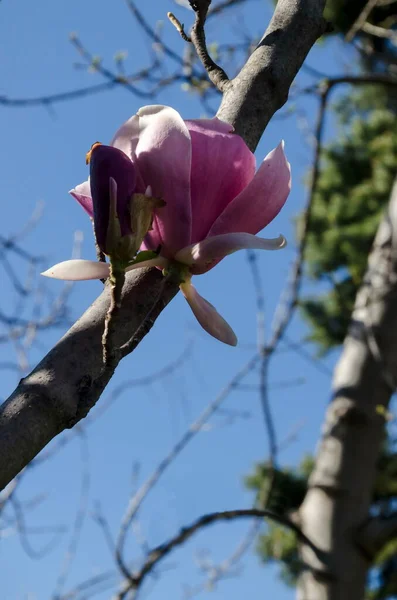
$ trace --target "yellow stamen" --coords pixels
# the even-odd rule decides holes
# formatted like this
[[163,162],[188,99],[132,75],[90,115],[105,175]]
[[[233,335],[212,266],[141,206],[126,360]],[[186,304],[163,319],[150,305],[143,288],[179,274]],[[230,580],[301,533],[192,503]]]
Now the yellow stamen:
[[91,157],[93,151],[96,147],[101,145],[101,142],[95,142],[91,147],[89,151],[86,154],[86,163],[87,165],[90,163]]

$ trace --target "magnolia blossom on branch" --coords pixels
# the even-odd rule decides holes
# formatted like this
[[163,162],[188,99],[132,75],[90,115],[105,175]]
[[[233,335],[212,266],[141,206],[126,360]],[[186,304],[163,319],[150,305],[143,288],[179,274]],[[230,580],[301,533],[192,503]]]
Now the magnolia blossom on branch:
[[[208,271],[229,254],[242,249],[277,250],[286,245],[284,236],[273,239],[261,239],[255,235],[272,221],[284,205],[290,190],[290,167],[285,156],[282,143],[266,156],[257,172],[255,158],[241,137],[233,133],[233,127],[219,119],[183,120],[177,111],[169,107],[156,105],[142,108],[119,129],[109,146],[94,145],[92,152],[91,178],[70,191],[94,221],[96,236],[102,250],[113,258],[109,246],[115,249],[114,230],[116,226],[118,239],[123,246],[123,269],[129,270],[147,266],[156,266],[176,276],[182,292],[201,326],[214,337],[230,345],[236,345],[237,339],[232,329],[209,302],[202,298],[191,283],[191,277]],[[73,260],[59,263],[43,274],[57,279],[84,280],[109,277],[110,264],[84,260]],[[149,260],[136,262],[136,250],[127,258],[124,248],[130,248],[130,237],[136,236],[138,220],[134,211],[142,211],[147,201],[154,212],[152,227],[143,240],[140,251],[151,251],[154,257]],[[141,199],[139,209],[134,206],[134,198]]]

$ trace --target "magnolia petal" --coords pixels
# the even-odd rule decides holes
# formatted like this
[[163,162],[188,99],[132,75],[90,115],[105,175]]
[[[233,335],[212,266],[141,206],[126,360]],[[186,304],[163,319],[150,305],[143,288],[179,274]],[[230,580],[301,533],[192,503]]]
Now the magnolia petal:
[[191,197],[193,220],[193,226],[191,242],[196,242],[205,238],[214,222],[225,209],[246,187],[255,175],[256,162],[253,154],[240,136],[232,133],[230,125],[216,119],[186,121],[189,130],[192,143]]
[[146,185],[151,185],[153,196],[165,200],[166,206],[158,210],[154,217],[153,226],[145,241],[150,249],[155,249],[158,245],[162,244],[162,252],[170,258],[180,248],[190,243],[191,239],[191,213],[190,190],[191,142],[188,130],[182,118],[177,111],[169,107],[159,106],[149,106],[138,111],[140,128],[139,140],[136,150],[138,168]]
[[93,205],[92,201],[90,183],[90,179],[78,185],[73,189],[68,192],[76,199],[92,219],[93,215]]
[[210,303],[201,296],[189,281],[180,285],[181,290],[198,322],[210,335],[226,344],[233,346],[237,346],[237,337],[229,325]]
[[246,188],[227,206],[214,223],[208,233],[208,237],[216,235],[234,232],[245,231],[252,234],[256,234],[272,221],[282,208],[289,194],[291,186],[291,177],[290,166],[284,153],[284,145],[282,141],[278,147],[268,154],[252,180]]
[[207,238],[201,242],[184,248],[176,254],[175,259],[180,262],[188,265],[192,267],[191,272],[194,274],[201,274],[211,269],[221,260],[228,255],[243,249],[273,250],[277,250],[286,246],[286,239],[281,234],[278,238],[268,239],[260,238],[254,235],[247,233],[230,233]]
[[79,259],[74,259],[59,263],[42,273],[41,275],[51,278],[65,280],[76,281],[98,279],[106,279],[109,275],[109,263]]
[[216,131],[222,133],[227,133],[229,134],[234,132],[234,127],[227,122],[223,121],[216,117],[208,119],[198,119],[184,120],[189,129],[191,128],[198,127],[208,130]]
[[[75,281],[79,281],[97,279],[105,279],[109,277],[110,268],[108,263],[102,262],[79,259],[64,261],[55,265],[46,271],[41,273],[41,275],[51,278],[63,280]],[[160,257],[140,262],[125,269],[126,272],[142,268],[156,267],[165,268],[168,264],[168,260]]]
[[111,142],[110,145],[124,152],[131,160],[135,160],[135,152],[139,137],[139,117],[137,113],[129,119],[118,129]]
[[[109,255],[115,251],[118,244],[118,238],[132,233],[129,207],[132,195],[136,190],[136,168],[134,162],[122,151],[111,146],[99,144],[92,149],[90,161],[90,177],[92,197],[94,212],[94,225],[96,238],[99,248],[105,253]],[[110,223],[112,197],[115,201],[113,223]],[[113,225],[117,229],[113,233],[113,240],[108,239],[109,230]]]
[[130,266],[125,269],[126,272],[134,270],[138,268],[158,267],[162,269],[166,267],[169,263],[169,262],[166,258],[159,256],[158,257],[144,261],[139,262]]

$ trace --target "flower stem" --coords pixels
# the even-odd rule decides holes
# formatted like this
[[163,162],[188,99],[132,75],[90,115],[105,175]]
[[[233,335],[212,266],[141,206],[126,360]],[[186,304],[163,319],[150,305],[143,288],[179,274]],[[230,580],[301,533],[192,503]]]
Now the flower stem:
[[121,304],[121,297],[125,279],[125,270],[111,261],[110,264],[110,275],[109,279],[111,287],[111,302],[106,317],[104,330],[102,338],[103,356],[103,362],[106,366],[110,366],[116,354],[116,350],[113,346],[115,326]]

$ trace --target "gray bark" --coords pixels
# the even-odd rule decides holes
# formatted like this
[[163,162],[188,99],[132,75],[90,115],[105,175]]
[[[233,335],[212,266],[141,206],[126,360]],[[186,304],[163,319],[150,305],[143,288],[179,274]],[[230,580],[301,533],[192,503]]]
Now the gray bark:
[[[23,379],[13,394],[0,408],[0,490],[57,434],[78,422],[96,402],[113,373],[101,374],[102,361],[101,338],[105,318],[109,303],[109,295],[107,289],[102,294],[30,375]],[[322,16],[325,0],[279,0],[272,21],[260,44],[235,80],[231,81],[223,100],[218,116],[232,124],[253,151],[270,119],[285,102],[291,83],[316,39],[324,32],[325,24]],[[117,324],[117,342],[123,342],[134,332],[151,308],[158,293],[161,277],[157,270],[128,274],[120,318]],[[176,286],[168,285],[163,296],[162,306],[158,306],[151,316],[150,322],[138,339],[145,335],[162,309],[177,292]]]
[[230,85],[226,86],[217,116],[233,125],[237,133],[243,137],[249,147],[254,151],[268,123],[273,116],[287,101],[291,84],[306,57],[316,40],[326,29],[326,23],[322,17],[325,1],[321,0],[278,0],[273,17],[265,33],[244,67]]
[[[397,366],[397,184],[396,180],[385,216],[380,226],[369,258],[366,276],[357,297],[350,328],[334,377],[332,399],[328,408],[314,470],[309,481],[309,489],[300,511],[300,523],[303,531],[319,549],[327,554],[327,566],[321,563],[309,548],[303,546],[301,552],[307,567],[298,584],[298,600],[363,600],[367,574],[373,556],[367,533],[376,530],[375,524],[367,524],[378,455],[385,433],[385,411],[395,389]],[[380,549],[374,540],[373,548]]]

